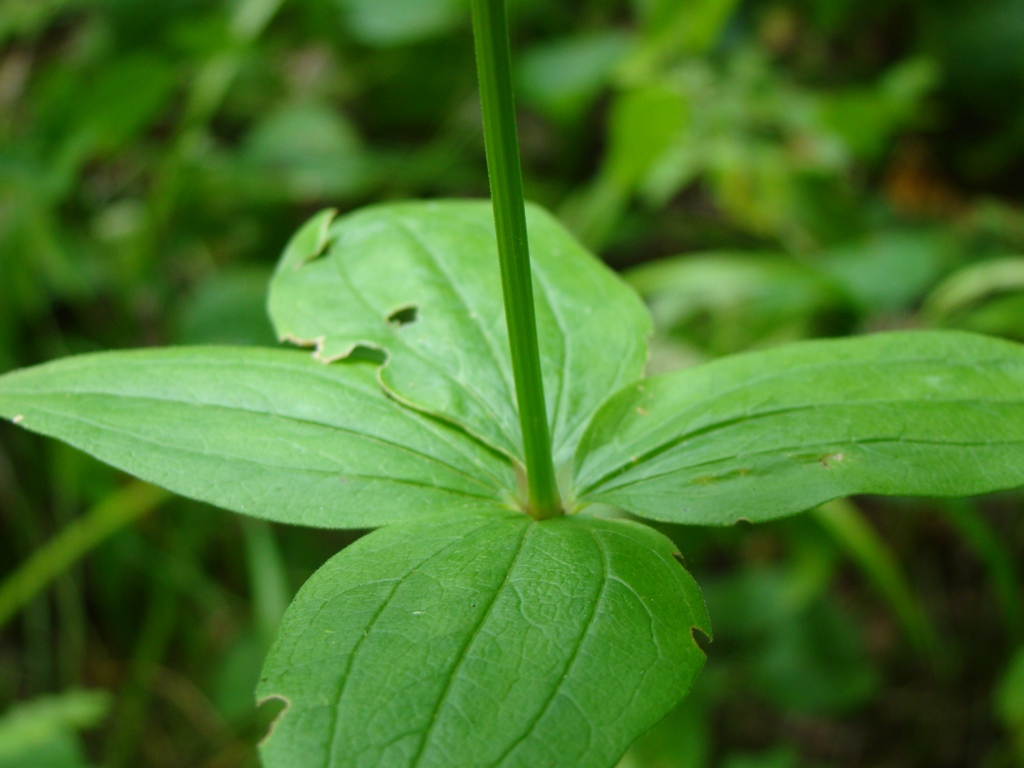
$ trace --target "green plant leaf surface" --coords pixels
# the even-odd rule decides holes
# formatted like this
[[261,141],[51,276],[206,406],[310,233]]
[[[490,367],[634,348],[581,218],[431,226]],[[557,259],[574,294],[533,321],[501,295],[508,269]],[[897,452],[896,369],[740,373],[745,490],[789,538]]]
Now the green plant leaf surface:
[[450,518],[399,524],[374,532],[332,559],[310,579],[286,613],[277,641],[268,658],[258,696],[282,698],[288,705],[261,749],[266,768],[387,766],[391,768],[542,767],[609,768],[638,735],[653,725],[683,697],[705,662],[691,634],[694,627],[711,632],[699,588],[674,558],[674,545],[659,533],[637,523],[571,516],[540,522],[512,513],[500,518]]
[[707,252],[657,260],[634,269],[626,274],[626,279],[646,300],[657,328],[669,336],[686,338],[716,356],[774,342],[816,336],[838,324],[849,308],[849,299],[819,271],[783,254],[747,252]]
[[1024,292],[1024,257],[1010,256],[972,264],[954,273],[936,287],[923,306],[923,313],[933,321],[940,322],[948,320],[963,312],[1001,295]]
[[463,0],[335,0],[343,12],[348,29],[354,38],[364,44],[382,48],[412,43],[445,34],[455,28],[468,17],[468,3]]
[[[367,208],[334,221],[329,211],[314,218],[297,234],[283,256],[271,286],[269,307],[279,338],[314,347],[321,361],[342,359],[360,344],[385,350],[389,356],[380,377],[387,389],[403,402],[458,424],[511,457],[523,457],[503,306],[492,212],[489,202],[443,201],[394,204]],[[635,293],[573,239],[555,219],[537,207],[528,206],[539,340],[556,465],[568,463],[592,413],[611,393],[639,377],[645,361],[650,318]]]
[[516,484],[510,462],[465,434],[389,400],[376,380],[375,365],[356,361],[324,366],[300,351],[207,347],[152,350],[84,355],[0,376],[0,414],[28,429],[60,439],[134,475],[178,493],[239,512],[283,522],[324,527],[370,527],[442,509],[454,510],[504,506]]
[[520,59],[517,73],[518,91],[523,100],[558,121],[570,122],[579,119],[608,83],[616,65],[626,56],[635,44],[633,36],[616,29],[597,33],[585,33],[542,43],[524,53]]
[[741,519],[762,521],[798,512],[834,498],[861,493],[892,495],[965,496],[1024,485],[1024,346],[960,332],[899,332],[839,340],[806,342],[769,351],[741,355],[643,381],[624,389],[602,408],[581,443],[576,466],[576,492],[584,499],[618,505],[644,517],[690,524],[729,524]]
[[0,768],[86,768],[87,763],[75,731],[94,727],[104,719],[111,705],[110,697],[106,692],[71,689],[59,695],[47,696],[15,705],[0,717]]

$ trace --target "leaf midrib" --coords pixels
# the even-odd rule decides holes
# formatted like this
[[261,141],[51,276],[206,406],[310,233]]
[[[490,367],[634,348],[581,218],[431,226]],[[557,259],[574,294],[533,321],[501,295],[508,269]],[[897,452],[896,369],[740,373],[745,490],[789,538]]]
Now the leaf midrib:
[[[921,445],[943,447],[977,448],[1018,445],[1024,445],[1024,440],[987,441],[983,442],[926,440],[899,438],[867,438],[860,440],[839,440],[821,443],[810,443],[770,449],[742,454],[746,459],[799,449],[821,449],[838,445],[870,445],[906,443],[913,445]],[[602,488],[591,488],[587,492],[608,493],[622,490],[641,483],[655,480],[672,475],[681,475],[695,469],[741,457],[731,456],[685,466],[634,479],[624,483]],[[622,474],[629,471],[628,467]]]
[[[316,363],[306,365],[310,358],[301,352],[271,349],[251,349],[242,357],[229,360],[230,365],[278,372],[288,376],[307,376],[325,384],[360,396],[380,394],[385,401],[394,405],[394,416],[418,429],[425,429],[491,479],[495,490],[509,492],[511,487],[464,448],[452,442],[438,427],[442,426],[464,435],[474,446],[491,455],[498,455],[504,463],[510,458],[504,451],[498,450],[484,439],[472,433],[461,423],[451,421],[399,399],[380,379],[378,365],[371,394],[365,389],[329,372],[329,364],[317,359]],[[72,373],[79,367],[90,368],[86,363],[115,356],[120,365],[150,372],[151,366],[171,362],[186,363],[194,368],[208,368],[222,376],[224,372],[224,361],[211,362],[205,352],[236,354],[240,348],[212,346],[201,350],[185,347],[134,351],[131,358],[120,352],[100,352],[45,365],[58,365]],[[61,395],[66,393],[104,395],[118,398],[129,397],[120,393],[81,389],[68,389],[47,393],[6,388],[1,391],[24,396]],[[285,363],[269,359],[268,355],[289,355],[302,360],[303,364]],[[337,425],[306,420],[311,425],[335,429],[345,429]],[[30,370],[10,372],[10,381],[16,381],[21,374],[30,375]],[[166,401],[192,405],[215,405],[182,400],[165,399]],[[233,408],[259,414],[263,412],[223,405],[225,409]],[[74,360],[79,366],[66,365]],[[413,417],[410,410],[424,421]],[[489,486],[475,478],[481,486]],[[292,417],[297,421],[305,421],[299,417]],[[284,418],[284,414],[272,414]],[[351,434],[360,434],[350,429]]]
[[141,435],[60,411],[53,411],[37,404],[35,408],[50,415],[79,422],[95,428],[115,433],[171,453],[178,452],[198,456],[218,458],[225,461],[249,464],[269,469],[324,475],[328,476],[383,481],[432,490],[439,490],[473,499],[480,499],[500,505],[503,501],[498,497],[481,495],[454,488],[386,475],[381,476],[321,469],[289,467],[242,457],[228,457],[184,447],[170,447]]
[[[468,473],[447,462],[403,444],[375,435],[348,428],[291,415],[243,407],[145,395],[126,394],[94,390],[72,390],[75,395],[131,401],[165,403],[198,408],[225,411],[229,413],[242,413],[286,421],[351,435],[385,446],[393,448],[447,469],[456,474],[489,491],[507,492],[512,490],[500,484],[490,487],[477,476]],[[51,415],[77,420],[100,429],[106,429],[128,435],[132,433],[78,416],[34,405],[40,410]],[[63,393],[45,393],[13,392],[29,399],[52,397],[60,397]],[[163,447],[168,450],[180,450],[201,455],[217,455],[183,448],[165,446],[155,441],[139,438],[150,444]],[[276,469],[296,469],[232,456],[229,460],[253,463]],[[302,471],[330,472],[326,470],[302,469]]]
[[[348,684],[357,654],[363,643],[370,635],[374,626],[386,610],[395,594],[408,578],[425,565],[446,552],[454,546],[463,542],[466,535],[455,537],[445,546],[427,556],[394,580],[395,584],[381,604],[348,656],[345,670],[341,677],[341,681],[334,698],[335,704],[335,716],[332,720],[328,740],[329,748],[324,768],[332,768],[337,747],[336,736],[341,701]],[[502,520],[497,520],[482,525],[473,531],[478,534],[503,522]],[[530,528],[528,524],[524,532],[523,540]]]
[[[954,405],[1021,406],[1020,400],[1006,399],[974,399],[924,400],[908,398],[904,399],[877,399],[816,402],[745,414],[705,425],[669,439],[636,458],[632,458],[608,471],[578,493],[582,496],[592,491],[639,466],[679,447],[686,442],[698,439],[735,426],[789,414],[832,408],[919,404],[942,407]],[[786,446],[744,455],[754,456],[812,446],[839,443],[850,444],[891,441],[943,445],[958,445],[955,441],[944,443],[940,441],[914,440],[898,440],[891,438],[865,438],[863,439],[839,439],[825,443],[812,443]],[[1003,441],[991,440],[984,443],[961,443],[965,446],[1011,444],[1019,441]],[[664,474],[686,470],[723,460],[716,459],[706,462],[685,466]],[[621,444],[622,449],[629,444]],[[638,442],[639,438],[631,442]]]
[[[442,261],[428,244],[404,217],[394,212],[388,212],[389,217],[394,221],[396,225],[434,265],[438,271],[447,281],[442,285],[446,285],[470,317],[473,313],[467,300],[457,288],[457,284],[442,266]],[[479,323],[466,323],[465,327],[475,329],[486,347],[505,390],[506,402],[514,412],[516,400],[514,386],[511,377],[511,368],[502,365],[503,359],[495,345],[495,340],[490,337]],[[484,405],[485,409],[494,416],[498,425],[503,424],[499,414],[482,394],[470,389],[467,382],[452,378],[466,391],[472,391],[476,400]],[[509,434],[502,425],[502,431],[511,446],[519,446],[516,434]],[[416,350],[421,359],[426,359]]]
[[[502,425],[502,417],[490,402],[474,389],[469,388],[464,381],[459,379],[414,345],[410,344],[397,333],[390,331],[388,338],[391,344],[401,347],[470,396],[483,410],[492,416],[496,424]],[[382,342],[388,357],[379,368],[378,381],[386,393],[402,404],[419,412],[444,420],[445,416],[414,402],[385,383],[383,377],[383,372],[390,364],[393,353],[386,348],[391,345]],[[508,447],[493,445],[486,437],[474,433],[469,425],[453,422],[448,422],[455,424],[482,445],[509,458],[522,461],[522,457],[515,454],[516,439],[501,427],[501,432],[508,441]],[[343,257],[337,256],[335,270],[349,287],[349,292],[374,318],[380,313],[368,301],[352,280]],[[399,221],[399,227],[422,248],[414,234],[410,232]],[[319,348],[316,353],[318,359],[328,364],[332,359],[321,357]],[[392,213],[391,218],[398,217]]]
[[410,763],[410,768],[418,768],[429,744],[441,711],[451,691],[469,651],[493,612],[498,600],[511,581],[512,575],[526,546],[530,533],[536,529],[537,523],[532,521],[525,528],[514,555],[509,565],[504,579],[495,592],[479,621],[461,650],[455,663],[450,672],[444,689],[435,706],[430,719],[429,725]]
[[600,591],[596,599],[573,652],[566,664],[563,673],[557,678],[558,682],[537,714],[518,738],[512,742],[494,763],[495,768],[500,768],[519,745],[529,738],[548,711],[563,688],[565,683],[578,659],[587,638],[590,634],[605,598],[610,577],[610,565],[607,551],[601,544],[596,534],[588,528],[584,528],[594,542],[602,563],[602,579]]

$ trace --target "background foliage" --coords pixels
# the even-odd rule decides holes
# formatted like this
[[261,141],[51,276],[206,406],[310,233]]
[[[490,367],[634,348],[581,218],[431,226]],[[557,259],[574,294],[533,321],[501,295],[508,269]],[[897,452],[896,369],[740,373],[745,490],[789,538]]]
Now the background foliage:
[[[1024,8],[1018,0],[583,0],[557,4],[515,0],[514,27],[527,195],[554,212],[646,296],[659,326],[651,368],[665,371],[731,352],[803,338],[907,327],[957,327],[1024,340]],[[291,232],[317,209],[412,197],[487,195],[467,7],[459,0],[7,0],[0,16],[0,371],[82,351],[177,343],[273,344],[263,298],[272,266]],[[1024,604],[1020,593],[1024,522],[1020,493],[959,502],[853,500],[778,524],[707,531],[666,526],[705,591],[717,637],[694,696],[628,754],[623,766],[671,768],[1024,765]],[[253,766],[254,745],[274,712],[251,704],[259,665],[285,605],[309,574],[355,537],[247,521],[137,484],[61,445],[0,425],[0,707],[0,766]]]

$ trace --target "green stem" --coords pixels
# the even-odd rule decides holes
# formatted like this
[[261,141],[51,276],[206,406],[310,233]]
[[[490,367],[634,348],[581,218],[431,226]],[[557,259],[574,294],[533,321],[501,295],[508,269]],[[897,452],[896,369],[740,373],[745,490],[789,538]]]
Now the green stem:
[[838,499],[813,510],[812,514],[822,526],[848,554],[879,593],[887,600],[908,638],[920,655],[934,663],[940,662],[941,644],[938,633],[907,580],[893,552],[866,519],[861,511],[849,499]]
[[515,386],[523,439],[529,497],[529,514],[538,519],[546,519],[563,513],[557,485],[544,395],[537,335],[525,212],[511,76],[511,60],[507,15],[504,0],[471,0],[486,150]]
[[1020,568],[1011,551],[997,532],[991,527],[970,499],[948,499],[941,502],[939,508],[975,551],[985,568],[1003,613],[1003,617],[1012,642],[1019,644],[1024,639],[1024,592],[1021,585]]

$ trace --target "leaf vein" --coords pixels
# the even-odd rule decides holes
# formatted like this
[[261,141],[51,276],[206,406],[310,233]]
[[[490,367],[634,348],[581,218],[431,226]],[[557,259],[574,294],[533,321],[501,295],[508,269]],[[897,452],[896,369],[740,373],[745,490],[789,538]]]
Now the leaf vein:
[[[563,674],[558,678],[558,682],[536,716],[532,720],[523,733],[507,747],[494,764],[496,768],[500,768],[520,744],[527,740],[547,713],[562,690],[581,654],[582,648],[592,631],[605,599],[610,578],[611,568],[607,552],[594,532],[588,527],[584,527],[594,543],[602,561],[602,581],[600,591],[591,611],[577,645],[567,663]],[[585,717],[585,712],[569,695],[565,694]]]
[[524,528],[523,535],[508,568],[505,579],[495,592],[480,620],[460,652],[455,663],[448,676],[448,680],[435,706],[430,722],[416,753],[410,762],[410,767],[415,768],[419,765],[430,743],[430,739],[438,721],[440,713],[451,692],[463,664],[468,657],[468,653],[490,617],[501,594],[508,585],[518,562],[525,549],[527,539],[531,531],[535,530],[536,525],[532,523]]

